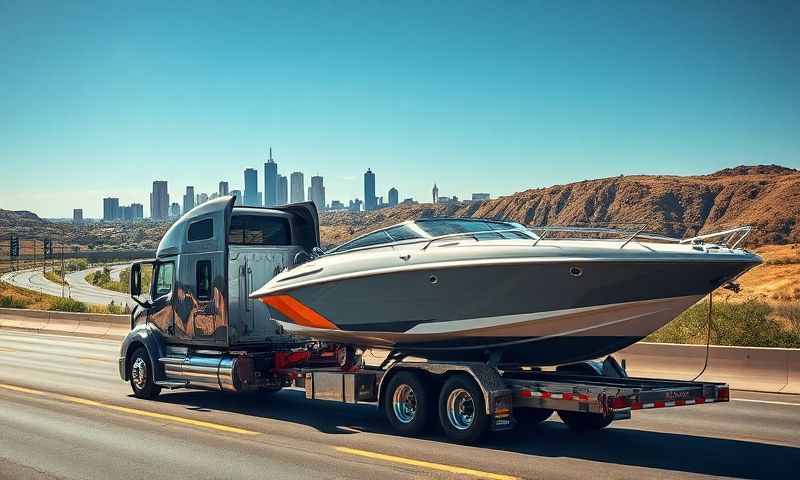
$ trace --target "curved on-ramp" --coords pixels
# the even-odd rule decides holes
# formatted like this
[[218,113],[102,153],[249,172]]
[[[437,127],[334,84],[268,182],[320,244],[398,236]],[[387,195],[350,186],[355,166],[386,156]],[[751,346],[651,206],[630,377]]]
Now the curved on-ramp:
[[[132,308],[136,303],[126,294],[97,287],[86,281],[86,276],[104,267],[94,267],[86,270],[70,273],[65,276],[67,287],[63,289],[64,294],[75,300],[91,304],[107,305],[113,301],[116,305],[127,305]],[[21,288],[56,296],[62,296],[62,286],[46,279],[40,269],[15,272],[9,272],[0,277],[4,281],[10,284]],[[119,273],[131,264],[112,265],[111,270],[112,278],[119,279]]]

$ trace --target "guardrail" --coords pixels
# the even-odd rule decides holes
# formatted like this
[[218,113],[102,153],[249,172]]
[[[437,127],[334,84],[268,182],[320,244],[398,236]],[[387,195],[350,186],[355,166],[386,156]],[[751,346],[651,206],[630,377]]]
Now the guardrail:
[[[725,382],[736,389],[778,393],[800,394],[800,349],[718,346],[710,346],[708,366],[699,380],[714,382]],[[130,320],[129,315],[94,314],[0,308],[0,328],[14,329],[44,333],[113,339],[121,339],[129,332]],[[617,359],[625,361],[628,372],[631,376],[685,380],[691,380],[702,370],[705,362],[706,345],[665,344],[641,342],[614,354]],[[370,351],[367,360],[381,357]]]
[[65,335],[73,335],[98,338],[121,339],[126,335],[130,328],[130,315],[95,314],[64,312],[5,308],[0,308],[0,328],[13,329]]

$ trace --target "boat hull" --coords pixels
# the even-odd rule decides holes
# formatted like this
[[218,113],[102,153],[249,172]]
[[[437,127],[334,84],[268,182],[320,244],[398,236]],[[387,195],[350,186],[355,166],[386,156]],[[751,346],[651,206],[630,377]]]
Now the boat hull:
[[[595,358],[612,353],[640,340],[667,323],[711,291],[748,269],[753,263],[735,261],[687,262],[630,261],[626,262],[585,261],[577,262],[544,261],[519,264],[511,263],[412,269],[301,286],[262,298],[270,307],[271,315],[289,332],[318,339],[364,346],[393,348],[432,359],[481,359],[494,350],[502,351],[502,361],[535,365],[554,365]],[[322,319],[313,321],[277,300],[288,298]]]

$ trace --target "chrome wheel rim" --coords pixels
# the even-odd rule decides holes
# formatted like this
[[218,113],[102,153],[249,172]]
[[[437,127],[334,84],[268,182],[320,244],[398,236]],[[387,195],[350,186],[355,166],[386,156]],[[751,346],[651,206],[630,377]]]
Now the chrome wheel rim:
[[131,369],[131,377],[134,385],[139,391],[145,388],[147,381],[147,365],[142,357],[137,357],[134,362]]
[[394,415],[402,423],[407,424],[413,421],[415,417],[417,408],[417,401],[416,396],[412,388],[406,384],[402,384],[395,389],[392,401]]
[[450,392],[447,402],[447,416],[449,421],[453,427],[459,430],[465,430],[471,427],[475,418],[475,403],[470,393],[466,389],[458,388]]

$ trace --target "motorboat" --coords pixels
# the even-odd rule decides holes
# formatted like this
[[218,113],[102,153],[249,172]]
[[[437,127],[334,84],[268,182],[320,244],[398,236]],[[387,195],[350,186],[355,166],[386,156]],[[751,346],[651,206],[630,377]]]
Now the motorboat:
[[511,222],[458,218],[428,218],[404,222],[363,235],[282,272],[250,295],[267,305],[271,316],[287,333],[366,348],[378,347],[430,359],[484,360],[541,366],[562,364],[597,358],[617,351],[640,340],[660,328],[715,289],[729,284],[743,273],[762,262],[759,256],[739,247],[751,229],[747,226],[681,240],[645,232],[645,227],[531,227]]

